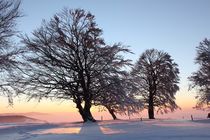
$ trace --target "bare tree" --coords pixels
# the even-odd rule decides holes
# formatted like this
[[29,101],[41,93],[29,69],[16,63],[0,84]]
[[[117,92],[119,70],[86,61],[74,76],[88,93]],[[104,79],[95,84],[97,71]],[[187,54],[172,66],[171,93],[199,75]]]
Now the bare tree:
[[60,13],[56,14],[49,22],[44,21],[41,27],[33,32],[33,37],[29,38],[28,36],[22,36],[22,41],[25,45],[27,53],[24,54],[25,63],[22,67],[20,72],[14,73],[13,88],[16,88],[16,92],[22,92],[28,95],[30,99],[35,98],[39,100],[43,98],[52,98],[73,100],[73,101],[78,109],[80,114],[85,122],[89,120],[91,121],[95,121],[90,111],[90,109],[96,97],[100,96],[101,92],[100,91],[104,88],[99,84],[101,80],[105,80],[103,75],[113,76],[109,74],[118,75],[122,75],[122,69],[124,66],[129,64],[130,60],[126,60],[119,54],[130,51],[118,44],[111,46],[106,45],[101,37],[102,31],[96,24],[94,15],[81,9],[71,10],[65,9]]
[[176,93],[179,89],[178,85],[177,85],[179,81],[179,76],[178,78],[179,71],[176,63],[173,62],[173,60],[169,54],[162,51],[159,51],[155,49],[149,49],[151,50],[146,50],[140,57],[138,61],[136,63],[131,73],[133,76],[134,82],[135,80],[134,84],[137,88],[133,90],[135,94],[140,97],[145,104],[145,108],[149,109],[148,110],[148,113],[149,119],[154,119],[154,113],[155,107],[157,108],[157,112],[166,113],[170,110],[171,111],[173,111],[178,108],[177,104],[175,102],[175,95]]
[[101,105],[105,107],[111,115],[114,120],[118,118],[117,117],[116,114],[125,115],[126,115],[129,110],[130,114],[139,113],[142,108],[142,103],[139,101],[133,96],[132,97],[130,93],[132,89],[132,81],[129,77],[129,74],[125,71],[123,75],[123,77],[121,77],[117,75],[105,78],[103,79],[106,81],[101,80],[100,83],[102,86],[100,87],[107,87],[100,91],[103,93],[95,99],[95,105]]
[[195,72],[191,74],[193,75],[189,77],[190,83],[191,81],[190,89],[196,88],[196,89],[198,92],[196,97],[198,100],[196,107],[196,108],[200,109],[209,108],[210,106],[210,40],[208,39],[204,39],[200,44],[197,48],[197,55],[195,59],[195,63],[199,65],[199,69]]
[[20,1],[4,0],[0,0],[0,75],[1,78],[0,83],[0,92],[7,96],[8,98],[9,103],[12,104],[12,93],[10,92],[10,88],[7,87],[9,87],[6,79],[8,78],[8,73],[12,71],[12,70],[17,64],[18,63],[16,59],[18,53],[19,55],[20,51],[17,46],[16,47],[13,41],[12,42],[12,37],[17,33],[16,26],[16,21],[21,15],[20,10],[19,12]]

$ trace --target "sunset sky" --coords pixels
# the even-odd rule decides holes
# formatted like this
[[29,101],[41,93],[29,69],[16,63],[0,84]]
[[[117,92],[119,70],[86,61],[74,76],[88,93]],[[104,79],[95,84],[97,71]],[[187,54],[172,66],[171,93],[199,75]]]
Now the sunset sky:
[[[23,0],[21,7],[24,17],[19,20],[18,25],[18,29],[23,33],[30,34],[35,29],[40,26],[42,19],[48,20],[56,13],[61,11],[64,7],[71,8],[81,8],[89,11],[96,16],[96,21],[99,27],[103,29],[103,36],[106,42],[109,44],[120,42],[131,47],[129,48],[136,54],[124,56],[130,58],[135,62],[143,51],[146,49],[153,48],[168,52],[179,66],[180,72],[180,90],[176,96],[178,105],[182,108],[182,112],[188,111],[192,109],[196,102],[194,98],[195,94],[193,91],[188,91],[189,82],[188,82],[187,77],[199,67],[194,64],[194,59],[196,54],[195,47],[205,38],[210,38],[210,1],[208,0]],[[0,109],[2,113],[11,112],[67,112],[76,111],[76,110],[70,101],[59,102],[43,101],[40,103],[35,102],[37,101],[27,102],[23,98],[19,99],[16,97],[13,108],[9,107],[8,108],[7,99],[3,97],[0,98],[1,104]]]

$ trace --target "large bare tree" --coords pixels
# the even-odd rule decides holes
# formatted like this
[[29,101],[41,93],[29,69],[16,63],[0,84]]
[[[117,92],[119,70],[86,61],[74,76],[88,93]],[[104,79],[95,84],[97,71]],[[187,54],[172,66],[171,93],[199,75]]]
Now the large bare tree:
[[105,78],[117,75],[123,75],[124,71],[122,68],[130,64],[130,60],[126,60],[120,55],[125,52],[130,52],[120,44],[116,44],[112,46],[105,45],[103,38],[101,37],[102,31],[96,24],[94,15],[81,9],[71,10],[65,9],[60,13],[56,14],[49,22],[43,21],[42,26],[33,32],[32,37],[22,36],[22,41],[25,46],[26,53],[24,54],[23,59],[25,60],[25,64],[21,66],[21,71],[14,73],[13,88],[16,88],[16,91],[27,94],[31,98],[36,98],[39,100],[46,97],[47,98],[66,99],[71,100],[75,103],[84,121],[95,121],[90,111],[90,109],[94,102],[103,92],[100,91],[107,87],[110,85],[103,86],[99,83],[106,80]]
[[16,45],[15,47],[15,42],[12,40],[15,38],[13,38],[17,32],[16,27],[16,22],[19,17],[21,17],[21,14],[19,10],[20,5],[20,1],[14,0],[16,1],[8,0],[0,0],[0,78],[0,92],[7,96],[9,100],[8,100],[11,105],[12,101],[12,93],[7,82],[8,74],[8,73],[12,71],[13,69],[17,64],[18,63],[16,59],[18,53],[19,55],[20,51]]
[[196,49],[197,49],[197,55],[195,59],[195,63],[199,65],[199,69],[195,72],[191,74],[193,75],[189,77],[190,83],[191,81],[190,89],[191,89],[195,88],[197,91],[198,92],[196,97],[198,100],[196,107],[196,108],[200,109],[209,108],[210,106],[210,40],[208,39],[204,39]]
[[144,52],[136,63],[131,73],[133,76],[134,82],[133,84],[135,85],[134,92],[138,96],[140,97],[145,104],[145,108],[148,109],[148,113],[149,119],[154,119],[154,112],[155,108],[156,108],[158,112],[165,113],[169,111],[173,111],[178,108],[177,104],[175,102],[175,95],[176,93],[179,89],[178,85],[179,81],[179,77],[178,76],[179,72],[177,64],[173,62],[173,60],[169,54],[165,52],[156,50],[157,49],[149,49]]

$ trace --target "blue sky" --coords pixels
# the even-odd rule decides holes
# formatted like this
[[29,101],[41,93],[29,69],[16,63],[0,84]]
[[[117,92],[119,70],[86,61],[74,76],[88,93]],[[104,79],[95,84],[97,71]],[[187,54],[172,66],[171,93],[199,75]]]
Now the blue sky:
[[65,7],[73,9],[77,8],[81,8],[89,11],[96,16],[96,21],[99,27],[103,29],[103,36],[106,42],[109,44],[120,42],[126,45],[130,46],[130,48],[135,54],[126,56],[135,62],[144,50],[152,48],[168,52],[179,66],[181,79],[180,84],[181,89],[177,96],[180,106],[187,99],[189,103],[195,98],[190,95],[187,89],[189,83],[186,78],[198,68],[194,63],[194,59],[196,54],[195,47],[199,45],[199,42],[206,38],[210,38],[210,0],[22,0],[21,10],[25,16],[20,19],[18,29],[24,34],[30,34],[35,29],[40,26],[42,19],[49,20],[56,13],[61,11]]
[[104,32],[103,36],[107,43],[111,44],[121,42],[125,45],[129,45],[131,50],[136,54],[127,56],[135,61],[144,50],[150,48],[155,48],[170,53],[175,62],[179,64],[181,75],[181,85],[186,86],[188,85],[186,77],[197,68],[194,64],[195,48],[205,37],[210,38],[210,32],[209,28],[210,24],[210,7],[209,9],[210,1],[208,0],[58,0],[22,0],[22,11],[25,16],[21,19],[19,29],[24,33],[29,33],[41,24],[42,19],[46,19],[48,20],[56,13],[60,11],[65,7],[72,8],[81,8],[89,11],[96,16],[96,21],[100,28],[102,28]]

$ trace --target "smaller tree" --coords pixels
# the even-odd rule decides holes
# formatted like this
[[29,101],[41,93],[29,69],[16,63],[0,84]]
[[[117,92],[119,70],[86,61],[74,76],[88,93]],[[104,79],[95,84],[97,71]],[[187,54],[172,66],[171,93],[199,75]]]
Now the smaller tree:
[[100,81],[101,87],[105,87],[100,91],[102,92],[99,97],[98,95],[96,98],[95,105],[101,105],[105,107],[106,109],[111,115],[114,120],[118,119],[117,118],[116,114],[125,115],[126,115],[129,110],[130,114],[139,113],[140,109],[141,111],[142,106],[141,102],[136,99],[135,97],[130,95],[132,81],[129,77],[128,73],[125,70],[123,76],[124,77],[117,75],[113,76],[113,75],[103,79],[103,80]]
[[12,96],[11,88],[9,88],[9,86],[7,82],[8,76],[9,73],[15,68],[18,63],[16,59],[18,54],[21,52],[19,48],[18,50],[18,47],[14,45],[14,41],[13,43],[12,38],[17,33],[16,26],[16,21],[20,16],[21,18],[21,14],[19,10],[20,5],[20,1],[18,0],[13,1],[9,0],[0,0],[0,78],[0,93],[7,96],[8,98],[9,103],[12,104]]
[[191,83],[189,88],[191,89],[196,88],[197,92],[198,92],[196,98],[198,99],[196,107],[198,109],[203,109],[207,107],[208,109],[210,106],[210,40],[208,39],[204,39],[196,49],[197,49],[197,55],[195,59],[195,64],[198,64],[199,66],[199,70],[198,68],[197,72],[192,73],[192,76],[189,77],[189,79]]
[[166,113],[169,111],[173,111],[178,108],[179,108],[175,102],[175,95],[176,93],[179,89],[178,85],[179,79],[178,75],[179,73],[178,65],[177,64],[173,62],[173,60],[169,54],[162,51],[159,51],[155,49],[149,49],[151,50],[147,50],[142,54],[137,62],[134,67],[131,73],[133,77],[134,83],[134,87],[135,87],[133,92],[144,102],[146,110],[147,109],[148,109],[148,113],[149,119],[154,119],[154,111],[156,106],[157,108],[157,112]]

